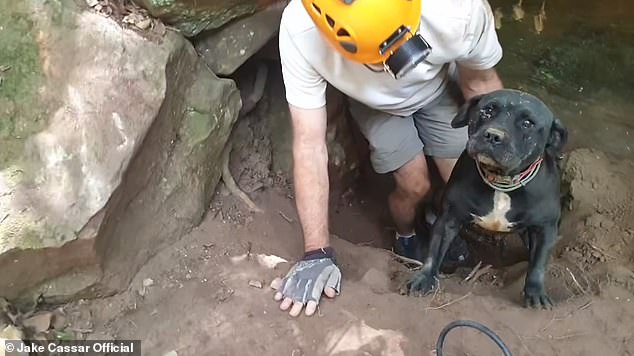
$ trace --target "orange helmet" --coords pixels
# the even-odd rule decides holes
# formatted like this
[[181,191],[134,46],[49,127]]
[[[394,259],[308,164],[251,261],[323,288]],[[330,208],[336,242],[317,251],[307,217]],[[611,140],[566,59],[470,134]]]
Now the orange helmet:
[[421,14],[421,0],[301,0],[305,9],[327,41],[346,58],[352,61],[364,64],[376,64],[383,63],[386,70],[396,77],[400,77],[427,57],[431,48],[420,35],[413,35],[418,31]]

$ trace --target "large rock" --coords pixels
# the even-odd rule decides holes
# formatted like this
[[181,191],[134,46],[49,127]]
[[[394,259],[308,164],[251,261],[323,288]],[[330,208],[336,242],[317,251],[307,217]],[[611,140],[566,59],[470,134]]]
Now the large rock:
[[76,294],[81,289],[84,295],[109,294],[124,288],[141,265],[161,247],[199,223],[220,177],[219,158],[242,103],[233,81],[217,78],[199,59],[192,45],[180,35],[169,31],[160,41],[152,42],[135,32],[123,29],[112,20],[77,8],[74,1],[30,2],[0,0],[3,15],[0,19],[0,68],[4,79],[0,89],[0,136],[2,148],[0,155],[0,294],[11,299],[34,291],[54,298]]
[[227,76],[231,74],[262,48],[278,33],[280,21],[285,4],[278,3],[250,16],[233,22],[225,26],[221,30],[202,34],[196,39],[195,46],[201,57],[216,74]]
[[217,29],[234,19],[242,16],[252,14],[262,8],[278,0],[200,0],[196,1],[188,0],[134,0],[140,5],[144,7],[154,16],[159,18],[178,29],[187,37],[194,36],[205,30]]

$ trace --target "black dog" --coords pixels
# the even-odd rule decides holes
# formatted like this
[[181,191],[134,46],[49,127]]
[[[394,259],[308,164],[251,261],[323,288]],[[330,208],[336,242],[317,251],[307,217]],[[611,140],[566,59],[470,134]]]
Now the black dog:
[[567,130],[542,101],[527,93],[516,90],[503,89],[475,97],[468,101],[452,121],[452,128],[468,126],[469,137],[466,149],[459,159],[447,184],[441,213],[433,227],[428,257],[424,266],[408,283],[409,294],[427,294],[437,286],[439,268],[451,243],[465,225],[473,223],[487,230],[501,232],[518,232],[530,252],[528,271],[524,287],[524,301],[526,306],[551,308],[554,304],[545,292],[544,277],[550,253],[558,238],[558,229],[561,211],[560,204],[560,175],[557,163],[568,136]]

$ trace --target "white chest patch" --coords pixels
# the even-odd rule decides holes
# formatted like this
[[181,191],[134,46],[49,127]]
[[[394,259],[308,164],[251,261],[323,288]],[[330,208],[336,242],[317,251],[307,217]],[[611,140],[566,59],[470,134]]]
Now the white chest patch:
[[509,232],[514,225],[514,223],[508,221],[506,214],[511,210],[511,200],[509,195],[503,192],[495,191],[493,198],[493,209],[486,216],[478,216],[472,213],[473,222],[486,230],[498,232]]

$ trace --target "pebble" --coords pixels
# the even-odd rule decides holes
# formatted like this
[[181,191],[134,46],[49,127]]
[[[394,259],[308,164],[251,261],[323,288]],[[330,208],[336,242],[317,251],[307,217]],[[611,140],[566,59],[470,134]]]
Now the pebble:
[[142,283],[143,287],[149,287],[153,285],[154,285],[154,281],[150,278],[145,278],[147,279],[144,279]]
[[261,289],[263,288],[263,285],[261,281],[257,280],[250,280],[249,282],[249,286]]
[[135,23],[135,26],[140,29],[143,30],[149,28],[152,22],[152,20],[148,18],[146,18]]
[[97,5],[98,4],[98,0],[86,0],[87,5],[91,7],[93,7]]

